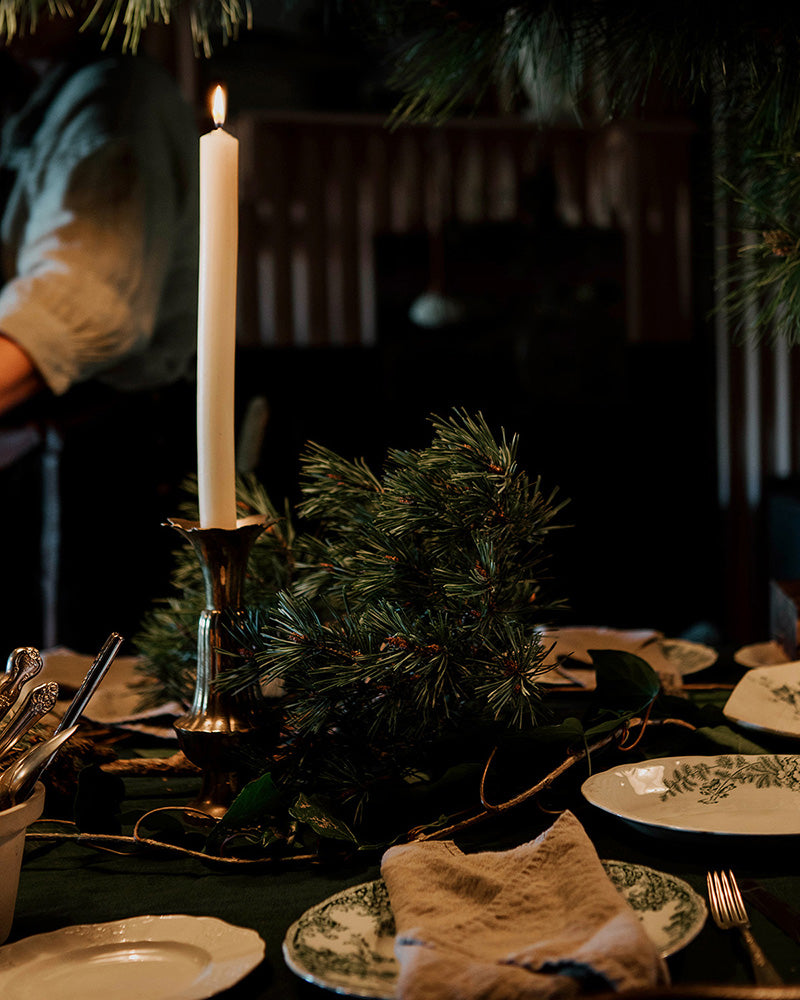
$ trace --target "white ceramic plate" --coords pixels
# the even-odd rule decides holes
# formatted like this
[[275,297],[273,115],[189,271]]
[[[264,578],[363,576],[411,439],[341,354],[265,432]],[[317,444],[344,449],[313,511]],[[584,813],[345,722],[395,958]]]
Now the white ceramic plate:
[[[290,969],[301,978],[324,988],[349,996],[393,1000],[399,968],[394,952],[395,924],[385,883],[379,879],[340,892],[305,912],[289,929],[283,943],[284,958]],[[707,913],[704,901],[682,880],[646,867],[619,861],[603,861],[608,875],[638,915],[662,957],[672,954],[693,939],[705,922]]]
[[723,710],[726,717],[741,725],[785,736],[800,737],[800,662],[793,662],[782,665],[761,667],[750,670],[735,687]]
[[542,639],[546,647],[554,645],[545,661],[546,665],[554,666],[565,657],[591,665],[590,649],[622,650],[638,654],[641,648],[662,635],[651,629],[621,630],[604,627],[579,626],[560,629],[541,629]]
[[[718,658],[718,652],[710,647],[693,641],[681,639],[663,639],[655,641],[654,645],[681,676],[693,674],[709,667],[715,663]],[[648,647],[644,647],[640,654],[644,659],[648,659]]]
[[591,667],[590,649],[608,649],[629,652],[641,657],[659,674],[682,677],[706,669],[716,662],[719,654],[713,648],[690,640],[662,638],[658,633],[642,630],[635,632],[621,632],[608,629],[572,629],[561,632],[541,633],[545,643],[556,642],[545,661],[545,665],[550,665],[550,670],[538,678],[540,682],[552,685],[577,684],[589,690],[596,688],[595,670]]
[[783,664],[789,662],[783,647],[774,639],[766,642],[756,643],[741,647],[735,652],[733,658],[736,663],[748,669]]
[[750,835],[800,835],[800,755],[729,755],[664,758],[614,768],[592,776],[582,786],[583,795],[593,805],[634,824],[649,828],[651,832],[666,831],[695,834]]
[[57,931],[32,936],[0,948],[0,996],[5,1000],[86,1000],[90,997],[112,997],[119,1000],[203,1000],[238,982],[264,958],[264,942],[254,930],[231,925],[216,918],[179,915],[141,916],[112,922],[71,926]]

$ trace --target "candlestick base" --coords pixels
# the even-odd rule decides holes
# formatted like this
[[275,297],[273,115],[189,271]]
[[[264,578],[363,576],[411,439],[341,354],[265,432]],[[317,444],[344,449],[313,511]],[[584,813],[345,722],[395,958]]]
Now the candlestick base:
[[237,694],[221,689],[217,681],[233,663],[237,648],[231,629],[237,617],[243,615],[242,602],[244,581],[248,558],[253,545],[266,526],[266,516],[257,515],[237,521],[236,529],[202,528],[195,522],[170,517],[166,523],[180,532],[192,545],[199,559],[203,573],[207,607],[199,614],[196,683],[191,709],[173,723],[179,743],[186,757],[200,768],[203,774],[200,792],[189,805],[216,818],[222,817],[240,789],[242,763],[249,749],[265,746],[269,732],[269,720],[265,716],[265,705],[256,691]]

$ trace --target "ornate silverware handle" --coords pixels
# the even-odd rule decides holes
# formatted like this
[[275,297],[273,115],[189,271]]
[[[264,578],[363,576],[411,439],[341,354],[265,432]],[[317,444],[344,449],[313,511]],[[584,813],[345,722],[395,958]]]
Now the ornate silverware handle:
[[6,674],[2,681],[2,687],[0,691],[0,718],[4,717],[14,704],[19,696],[25,684],[36,676],[42,670],[43,660],[38,650],[34,647],[19,647],[12,652],[8,659]]
[[784,982],[766,956],[750,930],[749,926],[742,926],[739,931],[750,955],[754,977],[757,984],[766,985],[780,985]]
[[0,757],[15,745],[19,738],[34,725],[56,705],[59,688],[58,682],[50,681],[36,687],[28,696],[19,709],[0,732]]
[[88,671],[81,685],[65,713],[55,732],[60,733],[75,724],[111,665],[124,639],[119,633],[114,632],[107,639]]

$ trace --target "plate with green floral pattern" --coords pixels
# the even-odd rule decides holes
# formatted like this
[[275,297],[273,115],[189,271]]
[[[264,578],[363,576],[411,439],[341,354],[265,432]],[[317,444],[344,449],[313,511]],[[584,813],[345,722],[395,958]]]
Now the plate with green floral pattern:
[[[283,954],[288,967],[302,979],[340,994],[378,1000],[394,1000],[399,967],[394,954],[395,924],[385,883],[380,879],[343,890],[306,911],[289,929],[283,943]],[[609,877],[638,915],[645,930],[663,957],[673,954],[695,937],[705,923],[707,912],[704,900],[681,879],[643,866],[615,860],[602,862]]]
[[745,836],[800,835],[800,810],[797,803],[800,790],[800,756],[768,754],[755,755],[727,754],[716,756],[695,756],[655,759],[616,767],[589,777],[582,786],[583,795],[592,805],[653,833],[680,834],[711,834]]
[[782,665],[753,668],[741,679],[732,692],[723,710],[725,716],[740,725],[783,736],[800,737],[800,662],[792,662]]

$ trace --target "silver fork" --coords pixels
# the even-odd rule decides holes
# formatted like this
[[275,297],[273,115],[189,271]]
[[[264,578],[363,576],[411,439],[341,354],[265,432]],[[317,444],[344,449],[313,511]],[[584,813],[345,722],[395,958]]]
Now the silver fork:
[[708,892],[711,914],[718,927],[725,930],[738,929],[750,955],[754,979],[757,984],[772,985],[783,984],[782,980],[756,941],[750,929],[750,923],[740,891],[733,872],[708,872],[707,877]]

